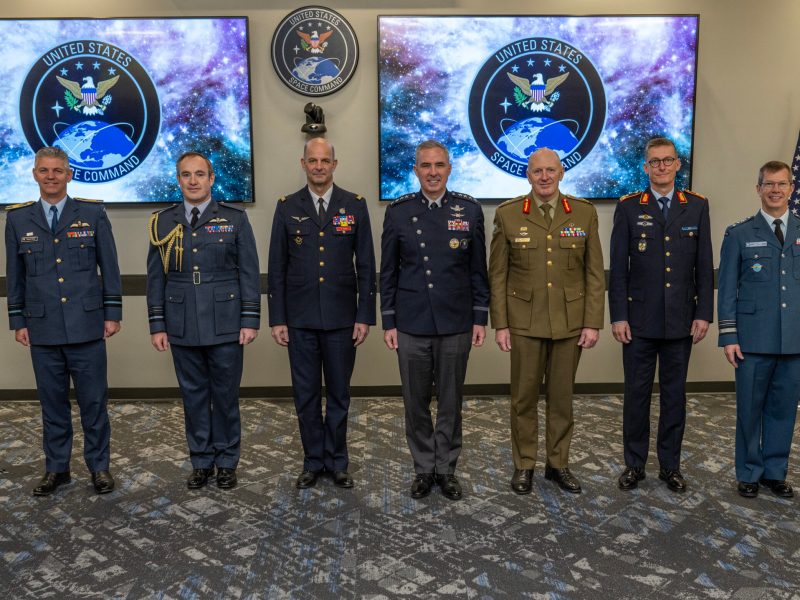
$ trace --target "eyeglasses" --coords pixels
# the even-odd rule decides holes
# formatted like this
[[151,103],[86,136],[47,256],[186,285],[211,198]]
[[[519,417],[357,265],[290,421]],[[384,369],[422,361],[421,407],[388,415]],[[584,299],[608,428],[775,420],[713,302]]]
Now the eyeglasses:
[[787,181],[774,182],[772,181],[766,181],[761,183],[760,182],[760,187],[766,190],[771,190],[776,188],[780,190],[784,190],[790,187],[790,183]]
[[666,157],[661,159],[655,158],[648,160],[647,163],[651,168],[658,168],[662,163],[666,167],[670,166],[678,159],[674,157]]

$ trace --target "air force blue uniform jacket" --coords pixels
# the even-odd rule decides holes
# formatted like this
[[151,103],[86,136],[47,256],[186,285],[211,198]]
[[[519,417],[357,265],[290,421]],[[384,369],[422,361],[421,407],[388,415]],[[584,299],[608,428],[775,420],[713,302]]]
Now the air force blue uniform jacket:
[[406,195],[397,199],[386,209],[381,247],[381,311],[383,330],[394,329],[413,335],[446,335],[471,331],[473,325],[486,325],[488,321],[489,300],[483,212],[479,203],[469,196],[447,190],[439,208],[429,209],[427,201],[421,192]]
[[39,201],[8,211],[6,227],[7,289],[10,329],[28,328],[31,344],[36,345],[56,345],[73,344],[104,339],[104,320],[120,321],[122,314],[122,289],[115,245],[110,224],[102,203],[68,197],[54,235],[46,221]]
[[330,330],[352,327],[356,322],[371,325],[375,325],[375,262],[367,204],[363,198],[334,185],[324,224],[319,222],[318,207],[306,187],[278,201],[274,215],[269,252],[268,281],[269,326],[285,325],[295,328]]
[[608,294],[611,322],[627,321],[634,336],[661,339],[675,339],[689,336],[693,319],[712,321],[714,300],[713,259],[709,220],[709,207],[706,199],[687,190],[674,192],[666,223],[652,189],[625,197],[617,204],[612,231],[609,288]]
[[158,240],[164,240],[178,225],[182,226],[182,243],[175,239],[171,245],[166,274],[160,249],[167,250],[169,244],[158,246],[151,242],[147,260],[147,297],[150,333],[167,332],[170,344],[186,346],[205,346],[238,341],[241,327],[258,329],[260,325],[260,274],[255,239],[246,214],[242,208],[217,202],[212,199],[193,229],[187,221],[183,202],[155,214]]

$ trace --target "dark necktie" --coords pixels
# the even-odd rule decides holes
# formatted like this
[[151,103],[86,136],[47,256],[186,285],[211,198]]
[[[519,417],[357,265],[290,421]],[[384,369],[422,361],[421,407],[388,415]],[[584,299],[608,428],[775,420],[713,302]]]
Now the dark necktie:
[[433,210],[438,208],[439,207],[438,203],[432,201],[430,202],[429,203],[429,210]]
[[778,240],[781,247],[783,247],[785,239],[781,227],[782,220],[778,219],[774,219],[773,223],[775,230],[775,234]]
[[546,223],[549,229],[552,223],[552,219],[551,212],[552,206],[548,203],[542,203],[541,208]]
[[198,208],[197,207],[193,207],[191,212],[192,216],[190,224],[193,229],[196,225],[198,221],[200,212]]
[[318,199],[318,213],[320,224],[324,224],[326,219],[326,213],[324,205],[324,200],[321,196]]
[[658,199],[658,201],[661,206],[662,213],[664,217],[665,220],[667,220],[669,209],[668,198],[666,197],[662,197]]
[[56,206],[51,206],[50,209],[51,217],[51,221],[50,225],[52,234],[55,234],[57,226],[58,218],[58,212]]

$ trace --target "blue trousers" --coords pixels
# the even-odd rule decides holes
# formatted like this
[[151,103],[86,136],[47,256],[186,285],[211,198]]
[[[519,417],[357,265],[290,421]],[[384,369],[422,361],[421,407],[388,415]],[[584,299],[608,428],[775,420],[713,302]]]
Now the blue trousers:
[[[346,439],[350,399],[349,386],[355,360],[355,352],[352,327],[333,330],[290,328],[288,348],[294,399],[304,453],[304,470],[320,471],[348,470],[349,460]],[[325,413],[323,417],[321,392],[323,372],[326,391]]]
[[236,468],[240,455],[241,433],[239,402],[239,394],[243,365],[243,346],[236,342],[206,346],[184,346],[172,344],[171,350],[177,377],[183,400],[186,434],[192,468],[208,469],[215,465],[219,468]]
[[624,388],[623,424],[624,455],[626,466],[642,468],[646,465],[649,447],[651,397],[657,361],[659,370],[660,392],[660,408],[656,448],[659,463],[662,468],[673,470],[680,468],[680,454],[685,427],[686,409],[685,386],[693,338],[665,339],[642,338],[634,335],[630,343],[623,345]]
[[800,355],[778,355],[745,353],[736,370],[736,393],[737,411],[735,465],[737,480],[744,482],[756,482],[761,478],[777,480],[785,479],[788,468],[788,460],[794,428],[800,391]]
[[90,342],[57,346],[34,345],[30,347],[38,394],[42,409],[43,431],[43,447],[46,459],[46,472],[64,472],[69,470],[73,436],[69,387],[71,378],[74,385],[84,437],[84,459],[90,472],[108,470],[110,450],[110,425],[107,412],[107,362],[105,341],[101,339]]

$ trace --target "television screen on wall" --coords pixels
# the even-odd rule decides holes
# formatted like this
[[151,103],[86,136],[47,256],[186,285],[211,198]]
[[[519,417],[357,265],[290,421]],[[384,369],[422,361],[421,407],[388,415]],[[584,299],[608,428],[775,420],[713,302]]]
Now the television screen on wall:
[[182,198],[175,179],[175,159],[185,151],[199,151],[210,157],[216,173],[214,196],[218,200],[252,202],[254,197],[248,42],[248,22],[246,17],[205,18],[58,19],[0,20],[0,80],[4,82],[5,99],[0,105],[0,171],[5,189],[1,202],[6,204],[38,199],[38,188],[31,175],[35,151],[44,146],[58,146],[68,154],[73,173],[69,194],[114,203],[154,203],[178,201]]
[[660,16],[379,16],[378,39],[380,197],[386,201],[419,188],[412,171],[415,145],[428,138],[437,140],[449,147],[453,169],[447,187],[486,200],[501,200],[526,193],[531,188],[526,178],[527,159],[534,150],[547,146],[557,152],[566,171],[561,187],[564,192],[591,199],[615,198],[643,187],[647,179],[642,170],[644,145],[650,137],[666,136],[673,140],[684,165],[677,184],[690,186],[695,106],[698,33],[697,15]]

